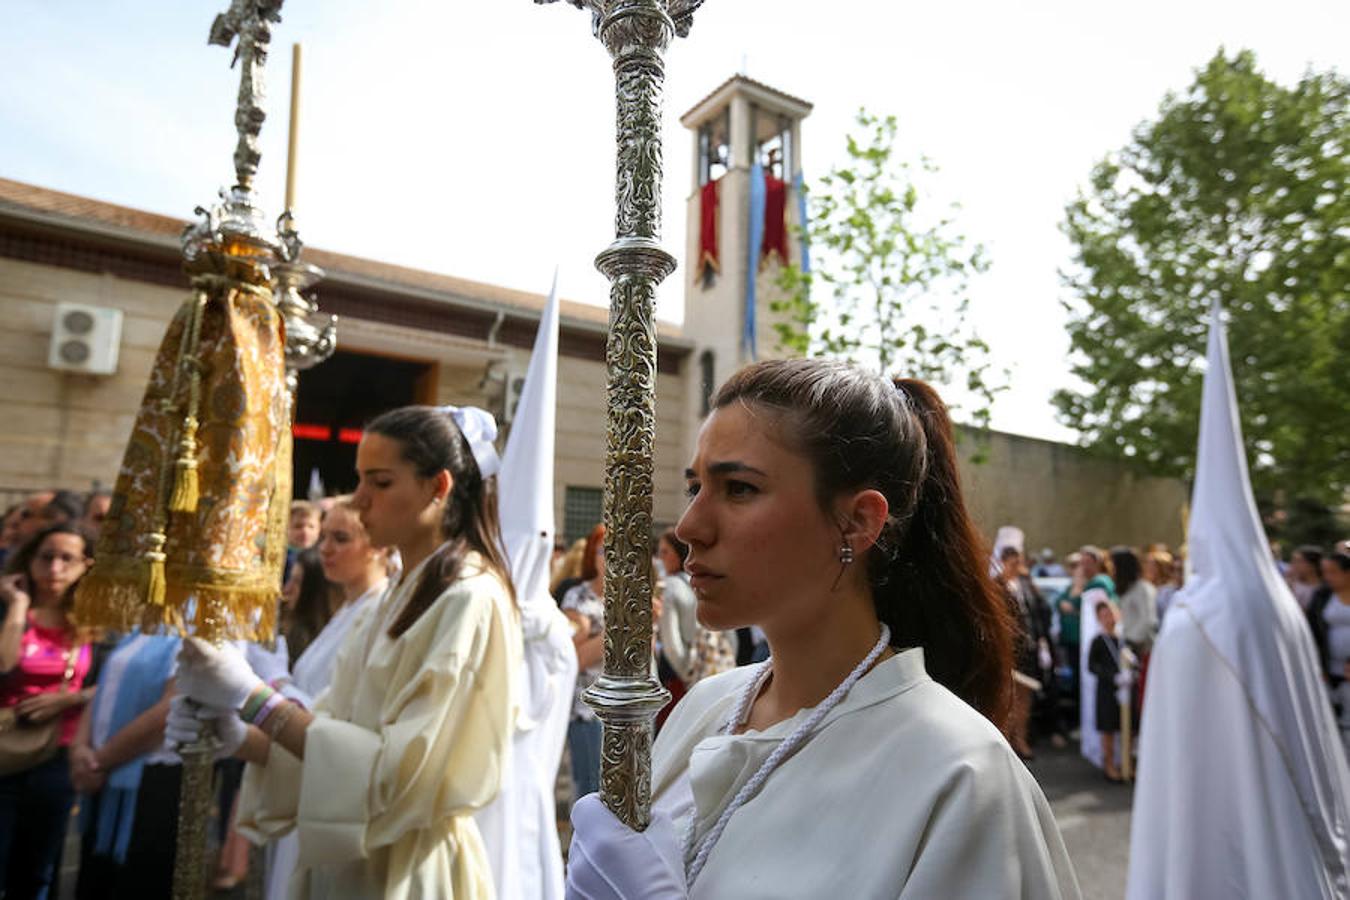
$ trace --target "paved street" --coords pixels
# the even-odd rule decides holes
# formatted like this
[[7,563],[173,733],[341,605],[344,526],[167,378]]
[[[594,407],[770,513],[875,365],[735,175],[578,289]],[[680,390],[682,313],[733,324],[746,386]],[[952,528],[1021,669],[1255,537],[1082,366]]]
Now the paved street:
[[1120,900],[1124,897],[1127,869],[1132,791],[1130,787],[1106,782],[1100,771],[1078,755],[1076,743],[1063,750],[1055,750],[1043,741],[1036,749],[1036,759],[1027,765],[1037,779],[1050,802],[1078,876],[1084,900]]

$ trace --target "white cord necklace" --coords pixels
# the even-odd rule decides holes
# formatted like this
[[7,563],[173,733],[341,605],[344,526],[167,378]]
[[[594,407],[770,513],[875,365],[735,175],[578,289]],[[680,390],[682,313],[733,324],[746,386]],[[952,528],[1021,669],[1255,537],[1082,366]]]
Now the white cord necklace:
[[[737,793],[699,844],[686,872],[687,885],[692,886],[733,814],[759,790],[772,772],[806,740],[829,712],[840,703],[851,689],[872,666],[889,644],[891,632],[886,624],[882,622],[880,637],[869,653],[852,671],[770,754]],[[733,714],[723,726],[720,733],[728,735],[745,722],[752,706],[771,672],[771,659],[761,665],[760,671],[746,688]],[[685,839],[686,846],[692,846],[697,815],[692,812]]]

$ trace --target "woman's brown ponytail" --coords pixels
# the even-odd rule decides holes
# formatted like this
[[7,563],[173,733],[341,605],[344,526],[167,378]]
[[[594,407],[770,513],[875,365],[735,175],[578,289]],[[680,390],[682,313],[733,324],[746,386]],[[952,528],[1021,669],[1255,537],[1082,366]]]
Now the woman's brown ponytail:
[[1011,701],[1012,639],[1014,625],[1006,602],[988,575],[989,552],[968,514],[961,491],[952,428],[945,404],[927,383],[910,379],[896,379],[895,386],[923,429],[927,449],[926,470],[907,526],[890,561],[884,581],[873,588],[879,616],[888,623],[901,642],[924,647],[928,673],[1002,727]]

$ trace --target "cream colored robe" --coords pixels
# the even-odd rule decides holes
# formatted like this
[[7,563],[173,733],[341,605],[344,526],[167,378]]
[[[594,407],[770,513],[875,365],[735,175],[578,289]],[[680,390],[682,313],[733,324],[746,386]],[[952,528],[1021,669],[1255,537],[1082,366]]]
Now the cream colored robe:
[[[777,768],[758,793],[733,815],[690,892],[690,898],[880,900],[884,898],[1079,898],[1077,882],[1047,801],[1028,771],[989,721],[925,674],[921,649],[910,649],[876,665],[823,720],[811,739]],[[763,731],[724,736],[717,733],[759,667],[748,666],[701,681],[683,698],[665,724],[654,750],[654,807],[673,816],[677,834],[685,835],[691,815],[697,820],[696,837],[706,834],[732,797],[806,712]]]
[[308,729],[303,762],[274,744],[266,766],[247,766],[239,807],[239,828],[258,838],[270,839],[295,829],[299,838],[299,864],[290,886],[291,898],[492,898],[492,877],[473,814],[497,795],[507,762],[514,708],[514,682],[522,640],[517,616],[503,583],[483,570],[480,557],[469,556],[460,577],[399,639],[388,638],[387,628],[416,585],[421,567],[410,573],[377,604],[363,610],[339,652],[330,688],[315,702],[315,719]]

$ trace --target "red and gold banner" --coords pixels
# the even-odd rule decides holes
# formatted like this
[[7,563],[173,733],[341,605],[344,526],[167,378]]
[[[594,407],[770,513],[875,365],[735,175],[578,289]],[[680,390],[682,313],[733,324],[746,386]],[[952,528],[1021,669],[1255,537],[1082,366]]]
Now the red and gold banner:
[[713,274],[719,272],[718,230],[719,180],[712,180],[703,185],[700,190],[700,222],[698,259],[696,267],[696,276],[700,279],[704,278],[710,270]]
[[285,552],[285,529],[291,493],[291,446],[289,400],[285,379],[283,324],[266,286],[209,276],[193,280],[199,289],[175,316],[161,344],[117,479],[112,504],[96,546],[94,566],[77,589],[75,617],[81,624],[118,629],[167,627],[211,640],[232,639],[268,640],[272,636]]
[[776,254],[780,264],[785,265],[789,262],[788,250],[787,195],[787,183],[766,173],[765,180],[765,211],[764,234],[761,253],[764,261]]

